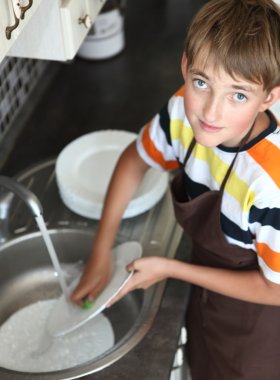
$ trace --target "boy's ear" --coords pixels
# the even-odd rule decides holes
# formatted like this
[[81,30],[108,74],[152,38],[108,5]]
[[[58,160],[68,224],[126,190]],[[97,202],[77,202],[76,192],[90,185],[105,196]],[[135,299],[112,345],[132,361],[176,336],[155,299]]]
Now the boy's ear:
[[181,69],[184,80],[186,80],[187,74],[187,58],[185,52],[184,52],[182,57],[181,64]]
[[274,104],[280,99],[280,86],[276,86],[269,92],[267,97],[264,102],[263,102],[261,106],[261,110],[259,111],[264,111],[271,107]]

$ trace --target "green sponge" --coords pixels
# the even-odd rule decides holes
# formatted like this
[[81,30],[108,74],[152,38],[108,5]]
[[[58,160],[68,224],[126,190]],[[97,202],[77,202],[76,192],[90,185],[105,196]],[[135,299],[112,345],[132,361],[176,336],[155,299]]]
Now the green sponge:
[[88,309],[89,309],[94,305],[95,301],[96,300],[90,301],[88,299],[84,299],[82,304],[82,308],[87,310]]

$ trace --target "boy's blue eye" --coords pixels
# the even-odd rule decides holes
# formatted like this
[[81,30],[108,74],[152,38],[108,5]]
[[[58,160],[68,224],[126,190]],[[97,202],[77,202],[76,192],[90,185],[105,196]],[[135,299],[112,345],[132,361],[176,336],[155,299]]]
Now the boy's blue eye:
[[194,82],[195,86],[199,88],[207,88],[207,86],[206,82],[201,79],[195,79]]
[[238,101],[239,102],[244,102],[248,99],[247,98],[244,94],[240,93],[236,93],[235,95],[234,93],[234,99]]

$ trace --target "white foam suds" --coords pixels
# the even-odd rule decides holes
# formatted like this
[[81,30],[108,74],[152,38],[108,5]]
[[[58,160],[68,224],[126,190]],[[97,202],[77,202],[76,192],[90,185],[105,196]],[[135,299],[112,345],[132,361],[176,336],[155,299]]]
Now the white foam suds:
[[0,366],[9,369],[25,372],[48,372],[72,368],[76,366],[92,360],[106,351],[114,345],[114,334],[110,321],[102,314],[100,314],[77,330],[63,337],[52,339],[46,335],[45,330],[46,320],[55,300],[47,300],[34,303],[14,313],[0,328]]

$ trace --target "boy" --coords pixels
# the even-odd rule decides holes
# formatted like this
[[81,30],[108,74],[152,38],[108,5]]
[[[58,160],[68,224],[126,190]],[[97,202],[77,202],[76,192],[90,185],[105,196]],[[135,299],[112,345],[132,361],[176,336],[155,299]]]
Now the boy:
[[123,212],[149,166],[166,170],[181,168],[171,185],[176,218],[193,240],[192,264],[160,257],[143,258],[130,264],[127,270],[134,270],[135,274],[113,302],[135,288],[146,288],[157,282],[170,277],[190,282],[194,285],[187,317],[188,337],[188,354],[193,380],[247,380],[280,379],[280,168],[280,130],[274,117],[268,109],[280,99],[280,10],[272,0],[212,0],[205,5],[193,20],[187,36],[182,62],[184,86],[140,133],[136,143],[131,144],[121,156],[111,180],[91,257],[80,283],[71,298],[77,303],[84,297],[92,298],[106,285],[111,273],[111,249]]

